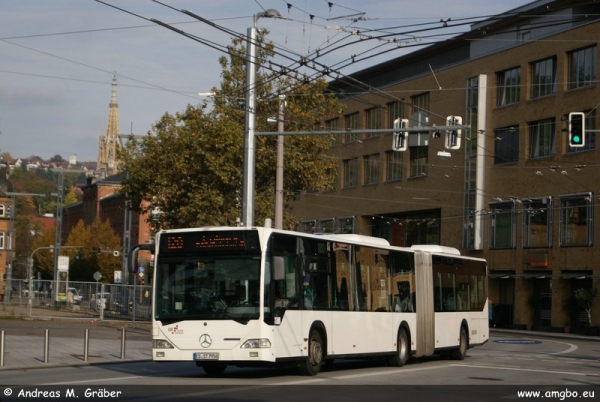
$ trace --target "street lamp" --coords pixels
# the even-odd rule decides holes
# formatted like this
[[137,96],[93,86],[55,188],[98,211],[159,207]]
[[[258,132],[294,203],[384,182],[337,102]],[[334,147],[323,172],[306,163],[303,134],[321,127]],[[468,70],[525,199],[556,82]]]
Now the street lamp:
[[255,14],[253,27],[247,29],[246,77],[246,102],[244,144],[243,180],[242,193],[242,225],[251,227],[254,223],[254,204],[255,154],[255,130],[256,108],[255,86],[256,82],[256,24],[259,18],[263,17],[268,18],[281,18],[281,14],[272,8],[265,11]]

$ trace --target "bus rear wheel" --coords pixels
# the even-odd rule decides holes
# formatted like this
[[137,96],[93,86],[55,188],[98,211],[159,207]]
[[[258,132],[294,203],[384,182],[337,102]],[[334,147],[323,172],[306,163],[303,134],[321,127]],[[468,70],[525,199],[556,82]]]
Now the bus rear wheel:
[[450,353],[450,358],[453,360],[464,360],[466,356],[468,345],[468,341],[467,334],[466,330],[464,326],[462,326],[460,331],[459,340],[459,347]]
[[314,376],[318,374],[324,361],[323,344],[321,336],[318,330],[311,330],[308,342],[308,356],[307,360],[300,364],[300,370],[301,374],[308,376]]
[[408,336],[405,328],[400,328],[398,333],[397,346],[397,351],[393,356],[388,359],[388,365],[395,367],[401,367],[405,365],[409,357],[409,353]]

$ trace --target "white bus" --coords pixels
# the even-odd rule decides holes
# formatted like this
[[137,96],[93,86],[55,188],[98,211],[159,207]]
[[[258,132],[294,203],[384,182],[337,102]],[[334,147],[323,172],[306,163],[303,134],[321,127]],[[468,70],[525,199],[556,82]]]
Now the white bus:
[[157,234],[155,245],[134,245],[131,255],[135,261],[138,249],[152,249],[154,260],[152,332],[153,336],[152,359],[160,362],[193,361],[209,375],[220,376],[228,366],[297,365],[304,375],[316,375],[324,363],[337,359],[383,358],[392,366],[402,367],[409,358],[441,353],[455,359],[464,359],[467,349],[487,342],[489,338],[487,288],[487,269],[485,260],[461,256],[458,250],[439,246],[391,247],[387,240],[357,235],[314,235],[257,227],[210,227],[161,231]]

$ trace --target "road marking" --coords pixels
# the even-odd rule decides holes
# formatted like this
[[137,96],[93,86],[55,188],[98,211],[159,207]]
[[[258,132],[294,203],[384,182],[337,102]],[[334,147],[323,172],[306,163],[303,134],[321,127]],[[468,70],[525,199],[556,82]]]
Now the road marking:
[[517,371],[534,372],[554,374],[564,374],[580,376],[592,376],[596,377],[600,376],[600,374],[590,373],[583,373],[563,371],[542,370],[538,369],[528,369],[513,367],[498,367],[478,365],[456,364],[450,364],[451,366],[472,368],[483,369],[488,368],[486,369],[509,370]]

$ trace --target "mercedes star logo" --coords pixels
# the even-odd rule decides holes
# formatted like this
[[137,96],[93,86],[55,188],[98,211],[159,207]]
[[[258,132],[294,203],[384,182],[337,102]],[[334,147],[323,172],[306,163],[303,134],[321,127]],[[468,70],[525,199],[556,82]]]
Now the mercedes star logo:
[[212,338],[207,334],[202,334],[199,339],[200,344],[203,348],[207,348],[211,346],[212,342]]

